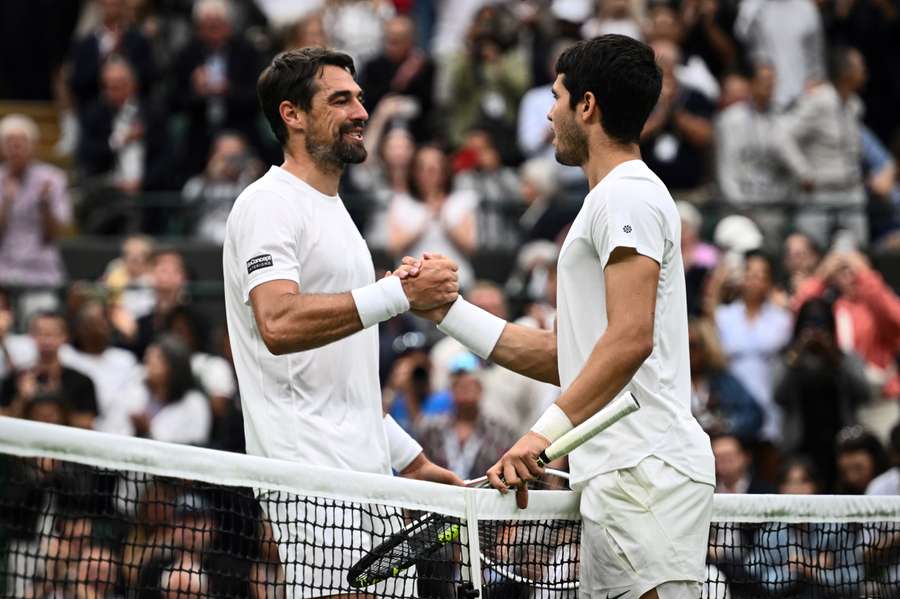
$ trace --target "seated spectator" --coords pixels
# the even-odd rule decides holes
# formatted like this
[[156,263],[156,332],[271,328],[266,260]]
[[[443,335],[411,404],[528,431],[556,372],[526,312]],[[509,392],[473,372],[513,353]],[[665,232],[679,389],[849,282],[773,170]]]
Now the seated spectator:
[[68,330],[64,319],[60,314],[47,312],[35,315],[32,319],[29,329],[37,351],[37,358],[33,366],[10,372],[0,386],[0,413],[13,416],[21,416],[24,407],[35,397],[42,394],[54,394],[62,402],[67,416],[65,424],[91,430],[98,412],[94,383],[85,375],[60,363],[59,349],[67,342]]
[[867,258],[859,252],[846,252],[831,251],[821,262],[813,274],[801,284],[792,300],[795,310],[812,298],[823,297],[831,290],[838,293],[834,305],[835,319],[838,324],[837,335],[838,345],[845,351],[853,351],[865,361],[866,374],[878,397],[893,399],[900,397],[900,377],[897,372],[896,358],[900,345],[900,299],[887,284],[879,273],[872,268]]
[[785,238],[783,249],[783,260],[785,288],[793,305],[799,306],[794,300],[793,296],[803,286],[807,279],[814,275],[822,257],[822,251],[813,238],[801,232],[793,232]]
[[711,120],[715,107],[703,94],[678,82],[675,71],[680,59],[680,50],[673,42],[661,40],[652,44],[663,75],[661,95],[655,109],[648,118],[641,136],[641,155],[650,168],[661,178],[677,198],[679,191],[694,191],[707,181],[706,164],[707,155],[713,141],[713,128]]
[[542,157],[527,160],[519,169],[519,193],[527,208],[520,218],[518,224],[524,242],[539,240],[556,241],[560,234],[574,219],[577,214],[577,208],[566,205],[560,195],[560,182],[555,160]]
[[752,456],[738,437],[731,435],[720,435],[712,438],[712,448],[715,460],[716,480],[716,493],[764,494],[773,492],[773,488],[766,482],[757,478],[754,472]]
[[836,437],[836,460],[837,478],[834,492],[840,494],[864,494],[871,482],[878,476],[887,470],[889,466],[888,457],[880,441],[870,432],[860,425],[855,425],[841,430]]
[[889,456],[892,467],[876,477],[870,482],[866,489],[866,495],[900,495],[900,421],[891,430],[889,438]]
[[791,453],[802,453],[811,456],[827,488],[831,488],[835,479],[834,439],[838,431],[856,423],[856,409],[869,400],[869,391],[861,361],[856,355],[843,353],[837,343],[835,322],[830,304],[823,300],[813,299],[804,304],[797,315],[792,339],[785,351],[784,365],[776,372],[775,401],[783,410],[783,425],[782,450]]
[[144,359],[144,377],[140,383],[131,387],[126,393],[128,405],[133,407],[130,417],[136,435],[168,442],[201,445],[208,443],[212,424],[212,416],[209,403],[205,395],[196,388],[190,360],[190,352],[180,341],[172,337],[162,337],[147,348]]
[[131,235],[124,240],[121,247],[121,256],[111,261],[107,266],[101,280],[109,294],[109,301],[114,325],[117,329],[126,331],[127,335],[131,335],[137,319],[151,312],[155,303],[155,293],[152,286],[151,261],[155,248],[153,239],[144,235]]
[[530,85],[530,73],[525,56],[513,43],[511,36],[503,27],[503,13],[498,7],[486,6],[479,10],[467,33],[467,48],[456,56],[449,66],[449,88],[448,133],[451,144],[455,147],[462,145],[466,133],[478,124],[483,124],[496,134],[504,138],[514,135],[520,99]]
[[[790,339],[792,319],[789,311],[772,303],[773,285],[773,269],[771,259],[759,252],[750,252],[746,256],[740,288],[740,298],[730,304],[717,307],[714,316],[724,351],[730,362],[729,370],[755,398],[763,410],[765,416],[760,436],[762,441],[777,444],[782,437],[782,424],[781,409],[773,400],[775,367],[781,351]],[[770,464],[760,465],[771,468]]]
[[787,220],[785,203],[789,199],[794,183],[776,147],[774,131],[777,124],[771,100],[774,87],[774,72],[770,65],[760,63],[755,66],[748,101],[735,104],[720,113],[715,122],[717,181],[725,200],[755,221],[772,243],[780,240]]
[[60,347],[60,360],[63,365],[78,371],[90,378],[94,385],[98,413],[94,423],[95,430],[111,433],[130,435],[134,433],[129,416],[132,409],[123,393],[137,375],[137,362],[131,352],[111,346],[113,331],[103,304],[95,300],[88,300],[77,310],[73,330],[73,345]]
[[81,110],[86,109],[100,94],[102,66],[113,56],[120,56],[133,66],[137,87],[144,93],[148,92],[155,75],[155,70],[151,45],[141,32],[128,18],[127,0],[103,0],[97,3],[101,8],[100,22],[97,27],[76,41],[72,50],[69,84],[77,106]]
[[316,47],[325,48],[330,46],[321,11],[313,11],[298,20],[290,29],[288,33],[288,38],[285,45],[285,50],[289,49],[309,47]]
[[519,194],[520,183],[515,170],[502,164],[501,157],[496,141],[488,131],[476,128],[467,133],[462,147],[455,159],[455,165],[460,168],[454,182],[454,191],[471,192],[478,197],[478,217],[479,247],[483,249],[513,249],[519,246],[517,220],[522,206]]
[[800,183],[805,193],[798,200],[799,209],[795,217],[796,228],[809,234],[823,247],[827,246],[834,230],[843,229],[851,232],[858,244],[866,245],[868,238],[868,227],[865,211],[865,198],[861,167],[861,118],[863,107],[857,93],[865,83],[866,75],[865,65],[861,54],[853,48],[837,47],[832,50],[829,59],[829,81],[818,85],[801,97],[794,108],[782,117],[780,125],[776,129],[776,147],[793,175]]
[[188,128],[184,142],[183,167],[187,177],[203,170],[203,162],[210,153],[210,148],[216,135],[223,130],[237,131],[254,147],[261,151],[258,122],[259,109],[256,94],[256,81],[261,69],[259,55],[256,49],[240,35],[233,33],[233,18],[231,4],[226,0],[200,0],[193,5],[195,32],[193,37],[175,58],[170,104],[174,112],[182,113],[187,117]]
[[166,181],[165,153],[171,151],[166,146],[165,126],[160,117],[148,104],[137,95],[137,85],[132,67],[123,58],[111,57],[102,67],[103,94],[82,112],[80,137],[77,154],[77,162],[82,173],[90,179],[88,183],[94,192],[89,199],[91,203],[83,208],[83,228],[90,232],[104,231],[103,227],[122,226],[119,222],[110,224],[109,206],[104,204],[122,200],[117,194],[109,197],[102,192],[109,189],[130,194],[165,187]]
[[224,242],[226,221],[236,198],[244,189],[262,173],[262,163],[255,157],[243,138],[238,133],[224,132],[216,135],[205,171],[189,179],[182,190],[182,197],[192,213],[193,221],[192,232],[198,239],[220,245]]
[[450,365],[450,393],[452,400],[452,412],[442,416],[425,417],[416,428],[416,436],[426,453],[434,463],[449,469],[464,479],[470,479],[481,475],[497,461],[516,439],[515,433],[507,428],[503,420],[492,420],[481,411],[483,387],[479,377],[481,369],[479,358],[469,353],[463,353],[454,358]]
[[363,65],[360,74],[360,84],[365,90],[366,107],[370,114],[375,112],[381,101],[389,96],[402,96],[412,103],[416,112],[411,118],[409,128],[417,140],[426,140],[432,131],[432,109],[434,93],[435,66],[431,58],[415,45],[415,25],[408,16],[398,15],[387,21],[384,26],[384,44],[381,52],[371,60]]
[[733,435],[747,442],[755,441],[758,437],[763,421],[763,412],[753,397],[741,383],[727,371],[727,358],[722,350],[714,324],[704,318],[691,318],[688,324],[692,395],[692,413],[707,433],[711,435]]
[[441,149],[431,144],[419,148],[414,156],[410,187],[411,195],[399,194],[394,196],[388,214],[388,250],[395,258],[407,255],[419,257],[425,252],[435,252],[449,257],[459,265],[459,285],[464,288],[473,283],[473,270],[468,258],[476,249],[476,218],[477,198],[472,192],[458,191],[451,192],[450,169],[449,159]]
[[719,258],[719,251],[715,246],[702,240],[700,236],[704,219],[698,209],[686,201],[680,201],[676,203],[679,212],[681,224],[681,251],[685,274],[688,309],[689,314],[700,315],[703,311],[703,290],[708,276],[718,264]]
[[0,286],[16,292],[18,312],[25,318],[30,310],[57,308],[56,291],[65,283],[65,273],[57,242],[71,222],[71,206],[67,190],[68,184],[65,173],[59,169],[34,159],[39,135],[38,127],[29,117],[13,114],[0,120],[0,154],[3,158],[0,168]]

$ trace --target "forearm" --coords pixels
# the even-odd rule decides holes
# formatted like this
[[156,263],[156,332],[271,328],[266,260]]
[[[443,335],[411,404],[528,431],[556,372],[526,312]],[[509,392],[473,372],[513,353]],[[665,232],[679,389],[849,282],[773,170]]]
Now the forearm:
[[558,366],[556,336],[554,331],[536,329],[511,323],[507,323],[494,350],[490,356],[490,360],[508,369],[533,379],[556,385],[560,385]]
[[636,340],[640,335],[631,335],[626,332],[619,334],[607,331],[597,343],[582,370],[569,387],[556,402],[565,413],[574,425],[581,423],[597,412],[618,395],[632,378],[649,354],[646,345]]
[[476,247],[476,229],[474,217],[469,217],[455,227],[448,227],[446,230],[450,239],[460,252],[468,256],[474,254]]
[[309,350],[323,346],[363,330],[363,325],[351,292],[337,294],[315,294],[291,293],[282,295],[269,314],[257,319],[263,337],[269,350],[278,355]]
[[684,135],[688,142],[697,147],[705,147],[711,144],[713,136],[713,128],[708,119],[692,115],[686,111],[682,110],[674,113],[674,122],[676,126]]

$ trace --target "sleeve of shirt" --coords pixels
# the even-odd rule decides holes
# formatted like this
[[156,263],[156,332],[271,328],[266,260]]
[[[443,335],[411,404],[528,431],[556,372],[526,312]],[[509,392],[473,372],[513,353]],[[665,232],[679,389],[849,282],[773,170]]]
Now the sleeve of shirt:
[[593,243],[601,262],[602,268],[606,268],[611,253],[618,247],[632,248],[638,253],[648,257],[661,264],[668,236],[665,218],[655,199],[662,192],[656,184],[649,180],[633,179],[626,179],[616,183],[610,193],[604,210],[595,206],[592,227]]
[[274,194],[259,193],[250,198],[243,208],[240,218],[239,229],[234,237],[236,246],[237,265],[244,283],[242,291],[244,303],[248,303],[251,290],[264,283],[275,280],[290,280],[300,285],[299,240],[303,232],[295,212],[284,198]]

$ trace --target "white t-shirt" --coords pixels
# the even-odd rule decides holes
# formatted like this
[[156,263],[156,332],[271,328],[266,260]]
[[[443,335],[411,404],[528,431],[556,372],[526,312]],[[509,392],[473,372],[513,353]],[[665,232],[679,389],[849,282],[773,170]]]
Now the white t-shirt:
[[223,254],[227,321],[243,409],[247,451],[251,454],[303,462],[314,465],[385,474],[392,473],[383,422],[378,370],[378,327],[373,327],[313,350],[278,356],[269,353],[257,329],[249,299],[250,290],[263,283],[278,279],[295,281],[303,294],[330,294],[346,292],[375,282],[374,269],[369,250],[338,196],[326,196],[280,167],[272,167],[265,175],[248,187],[237,199],[227,222]]
[[685,281],[680,249],[680,219],[673,200],[662,182],[642,161],[634,160],[618,165],[589,193],[562,246],[558,266],[558,354],[561,385],[564,392],[583,368],[594,347],[608,327],[604,273],[611,252],[618,247],[628,247],[660,263],[660,272],[654,319],[653,352],[622,391],[631,391],[642,408],[603,432],[570,454],[573,485],[584,484],[592,476],[614,470],[632,467],[649,455],[656,456],[696,481],[714,484],[714,464],[709,438],[691,414],[691,398]]

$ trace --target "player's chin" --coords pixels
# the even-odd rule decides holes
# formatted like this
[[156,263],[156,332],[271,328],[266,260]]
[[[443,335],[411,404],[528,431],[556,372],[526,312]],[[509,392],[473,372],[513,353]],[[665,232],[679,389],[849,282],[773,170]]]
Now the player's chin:
[[346,164],[358,164],[364,162],[367,157],[367,151],[362,141],[357,141],[345,141],[339,144],[338,150],[339,152],[341,161]]

